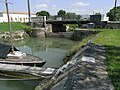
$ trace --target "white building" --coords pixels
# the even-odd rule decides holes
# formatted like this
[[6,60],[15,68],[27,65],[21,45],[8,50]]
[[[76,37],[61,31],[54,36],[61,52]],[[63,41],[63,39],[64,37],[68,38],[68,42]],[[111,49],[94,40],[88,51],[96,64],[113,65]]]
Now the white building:
[[109,16],[108,18],[105,13],[105,16],[103,13],[101,16],[101,21],[109,21]]
[[[9,12],[10,21],[13,22],[28,22],[28,13],[24,12]],[[8,22],[7,15],[7,13],[5,12],[0,12],[0,22]],[[31,12],[31,17],[36,17],[36,15],[32,13]]]

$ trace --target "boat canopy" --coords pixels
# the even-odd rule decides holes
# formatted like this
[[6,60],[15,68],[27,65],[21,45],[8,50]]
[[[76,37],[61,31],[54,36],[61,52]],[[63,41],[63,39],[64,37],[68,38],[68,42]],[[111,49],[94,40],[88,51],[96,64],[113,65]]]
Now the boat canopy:
[[[12,49],[12,45],[8,45],[0,43],[0,58],[6,59],[7,58],[7,54],[9,54],[10,53]],[[18,51],[19,50],[14,47],[14,51]]]

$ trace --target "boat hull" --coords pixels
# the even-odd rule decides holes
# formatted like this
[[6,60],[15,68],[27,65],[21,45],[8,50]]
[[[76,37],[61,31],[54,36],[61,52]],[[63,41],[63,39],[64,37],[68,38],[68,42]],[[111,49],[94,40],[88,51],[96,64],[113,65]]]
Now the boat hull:
[[13,62],[0,62],[0,63],[5,64],[10,64],[17,65],[30,66],[41,67],[47,62],[36,63],[32,63],[26,62],[28,63],[21,62],[23,63]]
[[35,56],[34,55],[26,54],[26,57],[20,58],[13,58],[15,57],[11,58],[12,57],[5,59],[0,59],[0,63],[5,64],[10,64],[17,65],[30,66],[42,67],[46,62],[47,61],[43,59]]
[[17,79],[41,79],[43,77],[34,76],[36,75],[31,75],[26,73],[22,73],[9,71],[1,71],[0,69],[0,76],[3,76],[8,78],[9,79],[14,79],[12,80]]

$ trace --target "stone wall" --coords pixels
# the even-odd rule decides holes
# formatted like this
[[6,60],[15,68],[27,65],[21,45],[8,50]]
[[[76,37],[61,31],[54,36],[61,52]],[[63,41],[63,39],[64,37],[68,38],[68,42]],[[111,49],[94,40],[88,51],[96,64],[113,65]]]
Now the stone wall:
[[[14,32],[12,32],[12,36],[14,40],[23,40],[24,39],[24,35],[26,35],[25,31],[23,30],[18,30]],[[0,39],[4,39],[9,40],[10,38],[10,33],[8,32],[0,32]]]
[[90,35],[99,33],[101,31],[97,30],[96,31],[94,30],[76,30],[73,32],[65,32],[53,33],[49,32],[49,34],[47,31],[46,36],[47,37],[53,37],[66,38],[71,39],[76,41],[80,41],[84,38],[90,36]]
[[75,30],[71,39],[76,41],[80,41],[85,38],[93,34],[96,34],[100,32],[100,30]]
[[120,22],[109,22],[108,24],[107,22],[106,28],[111,29],[120,29]]
[[60,32],[58,33],[46,32],[46,37],[52,37],[65,38],[71,39],[71,37],[72,37],[74,32]]
[[45,37],[45,28],[33,28],[31,33],[32,37],[38,38]]

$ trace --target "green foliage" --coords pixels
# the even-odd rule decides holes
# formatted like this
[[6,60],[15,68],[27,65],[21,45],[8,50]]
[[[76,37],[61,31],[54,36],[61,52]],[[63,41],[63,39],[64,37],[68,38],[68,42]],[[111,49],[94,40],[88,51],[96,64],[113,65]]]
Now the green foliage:
[[107,54],[107,59],[108,69],[107,70],[110,77],[115,88],[115,90],[120,90],[120,54],[119,56],[120,52],[120,47],[112,46],[107,46],[106,50]]
[[95,43],[97,43],[105,45],[118,46],[120,46],[120,30],[112,30],[108,29],[110,30],[104,30],[104,31],[100,33],[99,37],[95,40]]
[[72,31],[73,31],[77,28],[79,28],[79,25],[77,24],[65,24],[65,26],[69,26],[69,30]]
[[66,13],[66,11],[62,10],[60,10],[57,12],[58,16],[63,17],[65,17]]
[[99,13],[95,13],[95,15],[101,15],[100,11]]
[[76,13],[68,12],[67,12],[63,10],[59,10],[57,14],[57,16],[62,17],[64,19],[68,20],[81,19],[81,16],[80,15],[76,15]]
[[66,19],[73,19],[71,20],[76,19],[76,14],[75,13],[67,12],[66,15]]
[[49,17],[50,15],[51,14],[47,11],[39,11],[41,12],[37,12],[36,15],[39,16],[45,16]]
[[[24,30],[24,28],[28,28],[28,26],[19,22],[11,22],[11,30],[13,31],[20,30]],[[8,23],[6,22],[2,23],[0,23],[0,32],[8,32]]]
[[76,15],[76,19],[78,20],[81,19],[82,16],[78,15]]
[[120,6],[116,7],[116,9],[116,13],[114,17],[114,10],[115,8],[113,8],[107,13],[107,17],[108,16],[110,21],[113,21],[115,19],[116,20],[120,20]]
[[109,75],[115,88],[115,90],[120,90],[120,30],[104,30],[104,32],[101,32],[99,36],[95,41],[95,43],[100,44],[106,45],[106,49],[107,59],[106,58],[108,67],[107,70]]

